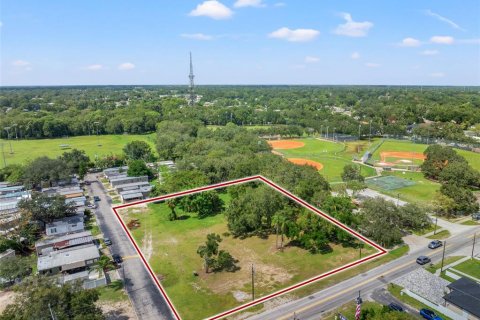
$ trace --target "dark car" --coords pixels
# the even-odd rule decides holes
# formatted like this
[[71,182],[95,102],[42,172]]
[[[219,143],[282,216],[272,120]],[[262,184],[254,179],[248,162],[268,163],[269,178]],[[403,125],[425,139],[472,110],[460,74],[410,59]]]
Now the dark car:
[[100,198],[98,196],[94,196],[94,201],[100,201]]
[[480,212],[476,212],[478,213],[473,213],[472,216],[472,220],[480,220]]
[[108,246],[112,245],[112,241],[108,238],[104,238],[104,242],[106,246]]
[[424,319],[431,320],[443,320],[443,319],[435,314],[432,310],[426,309],[421,309],[419,313]]
[[395,303],[390,303],[387,307],[393,311],[395,311],[404,312],[404,311],[403,307]]
[[419,256],[416,260],[417,263],[421,265],[424,265],[432,261],[431,260],[429,257],[425,256]]
[[428,248],[433,249],[435,249],[441,247],[443,245],[442,241],[438,240],[434,240],[432,241],[428,244]]
[[115,263],[118,264],[122,263],[123,261],[122,257],[118,254],[112,254],[112,258]]

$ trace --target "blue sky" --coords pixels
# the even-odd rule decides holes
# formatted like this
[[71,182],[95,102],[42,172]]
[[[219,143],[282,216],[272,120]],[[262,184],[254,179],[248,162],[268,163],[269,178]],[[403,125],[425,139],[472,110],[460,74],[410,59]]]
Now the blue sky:
[[188,52],[193,51],[196,84],[345,84],[480,85],[480,0],[447,1],[441,0],[420,1],[416,0],[389,1],[373,0],[218,0],[177,0],[92,0],[74,1],[2,0],[0,11],[0,64],[0,85],[149,84],[188,84]]

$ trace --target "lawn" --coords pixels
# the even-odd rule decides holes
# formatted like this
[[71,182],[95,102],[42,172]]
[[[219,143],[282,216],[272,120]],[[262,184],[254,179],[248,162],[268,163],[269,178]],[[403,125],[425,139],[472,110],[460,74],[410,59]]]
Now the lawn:
[[[358,259],[358,249],[332,244],[332,251],[325,254],[312,254],[305,250],[295,246],[287,246],[283,252],[275,249],[275,236],[271,234],[268,238],[248,237],[244,239],[234,238],[228,234],[226,220],[223,214],[200,219],[194,215],[190,215],[178,209],[176,213],[184,218],[173,222],[168,220],[169,207],[163,204],[149,204],[146,208],[129,208],[123,219],[128,223],[131,219],[138,219],[141,227],[132,230],[132,234],[176,307],[183,319],[195,319],[207,317],[243,304],[251,300],[251,264],[255,269],[255,294],[257,298],[302,281]],[[205,242],[208,233],[218,233],[222,238],[219,249],[228,251],[238,262],[239,270],[234,272],[205,273],[203,269],[203,261],[196,252],[198,247]],[[373,254],[375,250],[371,246],[362,250],[362,256]],[[222,194],[224,201],[228,204],[228,194]],[[199,276],[193,275],[194,270]]]
[[[141,140],[149,143],[153,150],[155,150],[155,134],[149,134],[147,135],[110,135],[88,136],[80,136],[64,138],[31,140],[0,140],[3,144],[6,163],[11,164],[18,163],[22,164],[41,156],[47,156],[51,158],[57,157],[63,153],[75,148],[80,150],[84,150],[93,161],[96,155],[100,157],[105,155],[122,153],[123,147],[129,142],[136,140]],[[14,153],[10,154],[10,142]],[[61,145],[68,145],[68,148],[62,148]],[[2,167],[3,165],[3,157],[2,160]]]
[[[391,283],[388,286],[388,291],[395,297],[399,300],[408,305],[418,310],[422,309],[423,308],[430,309],[431,311],[431,308],[417,300],[405,294],[401,294],[402,287]],[[440,317],[445,320],[450,320],[452,319],[435,310],[432,310]]]
[[[345,144],[311,138],[304,139],[293,139],[293,141],[301,142],[305,144],[303,147],[292,149],[283,149],[275,150],[287,158],[302,158],[322,163],[325,166],[319,172],[330,182],[336,182],[341,181],[341,174],[345,165],[353,163],[351,161],[354,157],[358,157],[357,150],[361,152],[366,149],[368,145],[368,141],[359,141],[349,142]],[[366,166],[361,166],[362,174],[365,176],[371,176],[375,175],[375,171],[373,168]]]
[[446,239],[450,237],[451,235],[449,231],[447,230],[443,230],[439,232],[437,232],[434,236],[433,234],[427,237],[427,238],[432,239]]
[[[450,256],[445,258],[443,266],[445,267],[446,266],[459,260],[463,258],[463,256]],[[440,262],[436,264],[435,265],[426,267],[425,269],[430,272],[433,273],[435,273],[437,269],[440,269],[442,265],[442,263]]]
[[102,302],[108,302],[110,303],[122,301],[128,301],[128,297],[126,293],[123,289],[123,284],[121,280],[116,280],[114,281],[113,281],[109,284],[105,286],[97,288],[98,291],[100,295],[99,297],[99,301]]
[[473,260],[468,260],[463,262],[457,266],[453,267],[454,269],[464,273],[470,275],[475,278],[480,279],[480,261],[475,259],[471,259]]
[[410,186],[389,191],[381,189],[375,189],[378,191],[396,198],[399,194],[401,200],[404,200],[408,202],[421,203],[427,204],[427,203],[431,202],[436,192],[436,191],[440,189],[440,184],[430,180],[425,179],[421,172],[399,172],[395,171],[389,172],[384,171],[381,175],[393,175],[405,179],[410,180],[415,182],[415,185]]

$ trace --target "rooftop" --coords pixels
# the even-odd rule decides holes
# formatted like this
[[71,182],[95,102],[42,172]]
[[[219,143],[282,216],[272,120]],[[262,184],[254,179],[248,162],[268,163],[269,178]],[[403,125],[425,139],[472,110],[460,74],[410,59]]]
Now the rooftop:
[[453,290],[448,294],[443,297],[448,302],[455,305],[460,308],[477,317],[480,317],[480,284],[474,281],[464,277],[463,277],[458,280],[449,284],[447,287]]
[[111,179],[110,178],[110,182],[115,182],[124,180],[128,180],[141,178],[148,179],[148,176],[137,176],[131,177],[125,176],[127,177],[115,177]]
[[76,239],[81,239],[87,237],[92,237],[92,241],[93,239],[92,235],[90,231],[81,231],[83,232],[74,233],[61,236],[53,237],[42,240],[35,243],[35,247],[45,246],[48,245],[58,243],[65,241],[70,241]]
[[98,259],[100,255],[98,250],[96,246],[92,244],[86,245],[62,250],[49,252],[48,255],[42,256],[39,257],[37,262],[38,270],[40,271],[47,270],[58,267],[64,266],[78,262],[81,262],[94,259]]
[[48,223],[45,227],[49,228],[66,224],[72,224],[79,223],[84,221],[83,217],[76,215],[68,217],[67,217],[53,221],[52,223]]

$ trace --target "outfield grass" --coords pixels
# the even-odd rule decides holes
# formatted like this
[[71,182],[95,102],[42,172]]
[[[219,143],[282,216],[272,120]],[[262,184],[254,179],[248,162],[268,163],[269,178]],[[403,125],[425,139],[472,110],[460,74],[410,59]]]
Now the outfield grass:
[[[4,147],[4,152],[7,164],[14,164],[16,163],[23,164],[38,157],[45,156],[52,158],[58,157],[60,155],[75,148],[80,150],[84,150],[89,157],[94,160],[96,155],[100,157],[105,155],[122,153],[123,147],[129,142],[136,140],[141,140],[147,142],[155,151],[155,134],[149,134],[145,135],[110,135],[88,136],[80,136],[65,138],[30,140],[0,140]],[[62,149],[59,145],[68,145],[69,149]],[[14,153],[10,155],[10,142]],[[1,158],[1,165],[3,168],[3,158]]]
[[[302,158],[319,162],[325,166],[319,171],[329,182],[337,182],[342,181],[341,174],[345,165],[352,164],[351,160],[358,155],[357,151],[363,152],[369,143],[365,141],[357,141],[345,143],[339,143],[324,140],[320,140],[312,138],[308,138],[304,139],[294,139],[292,140],[302,142],[305,144],[302,148],[275,150],[288,158]],[[361,166],[362,174],[367,177],[375,175],[375,171],[373,168],[366,166]]]
[[471,259],[473,260],[468,260],[463,262],[460,264],[455,266],[454,269],[469,275],[478,279],[480,279],[480,261],[475,259]]
[[[274,234],[265,239],[257,237],[248,237],[244,239],[234,238],[228,234],[226,219],[223,214],[201,219],[177,209],[177,214],[184,219],[171,222],[167,217],[170,210],[165,204],[152,204],[145,208],[130,209],[124,220],[136,219],[140,220],[140,227],[132,231],[133,236],[142,249],[154,271],[161,280],[162,284],[178,310],[183,319],[195,319],[207,317],[250,301],[251,279],[251,263],[255,265],[255,287],[256,297],[263,296],[358,259],[358,249],[332,244],[332,251],[325,254],[312,254],[305,250],[294,246],[287,246],[283,252],[275,249],[275,238]],[[233,272],[204,273],[203,260],[196,252],[199,245],[203,244],[208,233],[219,233],[223,240],[220,244],[220,250],[226,250],[235,258],[239,260],[238,265],[240,270]],[[376,251],[368,247],[362,250],[364,256],[372,254]],[[234,293],[244,296],[245,301],[239,301],[234,297]],[[228,203],[228,195],[222,194],[224,201]],[[193,276],[194,270],[200,276]]]
[[[380,160],[380,153],[386,151],[393,151],[414,152],[423,153],[428,146],[427,144],[420,144],[414,143],[410,141],[396,140],[385,140],[383,144],[372,154],[372,159],[377,161]],[[454,149],[458,154],[464,157],[473,168],[480,171],[480,153],[477,153],[460,149]],[[414,160],[414,164],[420,164],[421,161]]]

